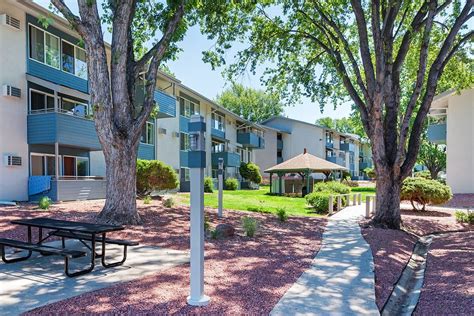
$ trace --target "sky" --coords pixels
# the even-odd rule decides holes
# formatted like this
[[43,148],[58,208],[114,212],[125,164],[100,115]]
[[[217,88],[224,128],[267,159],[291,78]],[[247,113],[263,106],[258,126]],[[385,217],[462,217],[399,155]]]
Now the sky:
[[[222,69],[212,70],[211,66],[202,61],[202,52],[212,47],[213,42],[207,39],[206,36],[201,34],[198,26],[194,26],[188,30],[184,40],[178,44],[182,51],[176,60],[166,63],[170,69],[179,80],[187,86],[211,99],[213,99],[226,88],[229,87],[229,82],[222,77],[221,73]],[[335,109],[331,106],[327,106],[321,114],[319,105],[308,99],[303,99],[301,103],[294,106],[287,106],[284,110],[284,116],[303,121],[313,123],[319,118],[327,116],[334,118],[340,118],[349,116],[351,111],[350,103],[345,104]],[[261,71],[255,75],[248,73],[235,81],[250,87],[258,89],[266,89],[260,82]],[[73,12],[77,12],[77,1],[73,0],[65,0],[65,3],[70,7]],[[34,0],[34,1],[47,8],[50,2],[49,0]],[[228,57],[234,57],[230,53]]]

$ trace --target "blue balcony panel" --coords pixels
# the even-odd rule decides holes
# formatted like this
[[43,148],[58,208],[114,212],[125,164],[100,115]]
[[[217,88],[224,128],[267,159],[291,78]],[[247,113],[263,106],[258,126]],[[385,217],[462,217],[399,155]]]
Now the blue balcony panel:
[[442,123],[444,124],[433,124],[428,126],[427,132],[427,136],[428,140],[434,143],[441,144],[446,144],[447,131],[447,127],[446,123]]
[[214,128],[211,128],[211,136],[224,140],[225,140],[225,132]]
[[179,128],[180,132],[183,132],[188,133],[188,130],[189,118],[182,116],[180,116],[179,119]]
[[340,146],[340,150],[354,152],[355,150],[355,144],[351,143],[341,143]]
[[93,121],[83,118],[71,115],[60,113],[44,113],[40,114],[28,115],[27,120],[27,130],[28,144],[53,144],[57,142],[62,145],[84,148],[91,150],[101,150],[101,146],[98,139]]
[[175,97],[168,94],[162,91],[156,90],[154,93],[154,100],[156,101],[158,108],[158,113],[157,118],[166,118],[175,117],[176,115],[176,101]]
[[224,166],[227,167],[239,167],[240,165],[240,155],[235,153],[229,152],[222,152],[218,153],[212,153],[211,156],[212,166],[217,168],[218,164],[218,159],[223,157],[224,161]]
[[138,155],[138,159],[150,160],[154,160],[155,158],[155,146],[150,144],[141,143],[139,144]]
[[332,142],[326,142],[326,145],[324,145],[328,148],[333,148],[334,147],[334,143]]
[[345,167],[345,159],[341,158],[343,157],[339,157],[335,156],[337,157],[327,157],[326,160],[331,161],[329,162],[335,163],[337,164]]
[[189,158],[188,151],[185,151],[181,150],[180,153],[180,166],[183,167],[189,167]]
[[263,138],[254,133],[248,132],[244,132],[246,133],[237,133],[237,142],[243,145],[243,147],[250,148],[260,149],[264,148],[264,142]]

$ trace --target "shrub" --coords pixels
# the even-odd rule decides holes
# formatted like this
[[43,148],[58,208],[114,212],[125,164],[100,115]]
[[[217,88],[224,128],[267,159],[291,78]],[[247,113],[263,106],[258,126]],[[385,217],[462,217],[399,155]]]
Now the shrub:
[[50,198],[46,196],[42,196],[38,203],[39,208],[45,210],[49,209],[50,206],[52,202]]
[[212,239],[218,239],[220,235],[220,232],[216,229],[210,231],[210,235]]
[[440,204],[444,203],[448,201],[452,198],[452,195],[450,187],[439,182],[435,180],[432,180],[419,177],[412,177],[404,180],[402,185],[401,192],[401,200],[409,200],[415,210],[419,210],[416,204],[421,205],[421,210],[424,211],[426,204]]
[[420,177],[426,179],[432,179],[431,174],[428,170],[422,170],[424,171],[419,171],[414,173],[415,178],[416,177]]
[[179,184],[177,175],[174,169],[170,166],[158,160],[145,160],[137,159],[137,177],[136,181],[137,193],[140,196],[144,196],[148,195],[155,190],[166,190],[175,189]]
[[277,214],[278,219],[282,222],[284,222],[288,220],[288,214],[286,208],[277,208],[276,214]]
[[209,193],[213,193],[214,187],[213,179],[210,177],[205,177],[204,182],[204,192]]
[[376,177],[376,173],[374,168],[366,168],[363,170],[366,175],[371,179],[375,179]]
[[168,208],[171,208],[175,206],[176,204],[176,203],[173,197],[168,197],[163,200],[163,205]]
[[470,224],[474,224],[474,212],[467,210],[467,212],[460,211],[456,211],[454,214],[457,222]]
[[227,178],[224,183],[226,190],[237,190],[238,188],[238,180],[234,178]]
[[345,180],[349,180],[351,179],[351,175],[349,171],[345,170],[343,170],[342,173],[342,179]]
[[258,221],[254,218],[247,216],[246,216],[242,218],[242,225],[245,232],[246,236],[250,237],[254,237],[259,225],[258,226]]
[[150,204],[152,200],[151,196],[149,195],[145,196],[143,199],[143,203],[146,204]]
[[332,192],[336,194],[347,194],[351,191],[350,187],[340,182],[334,181],[330,181],[328,182],[319,182],[315,184],[313,188],[313,192],[322,192],[326,191],[328,192]]
[[204,221],[204,231],[207,232],[210,230],[210,226],[209,217],[206,215],[205,214]]
[[254,183],[259,184],[262,182],[262,177],[260,172],[260,168],[255,164],[250,162],[251,163],[246,163],[242,162],[239,169],[240,175],[245,179],[249,181]]
[[[314,192],[305,196],[306,200],[308,204],[312,206],[315,210],[316,212],[321,213],[327,213],[329,209],[329,196],[333,194],[335,194],[334,193],[326,191],[322,191],[318,192]],[[337,199],[333,199],[333,209],[337,204]]]

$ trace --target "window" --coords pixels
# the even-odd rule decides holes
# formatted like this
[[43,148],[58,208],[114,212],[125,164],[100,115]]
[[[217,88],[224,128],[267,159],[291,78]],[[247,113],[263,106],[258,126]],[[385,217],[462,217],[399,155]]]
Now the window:
[[89,174],[89,162],[88,158],[78,157],[76,157],[76,172],[77,176],[88,176]]
[[213,153],[217,153],[224,152],[225,150],[225,144],[220,142],[212,141],[212,145],[211,152]]
[[52,67],[59,69],[60,67],[60,51],[59,47],[60,43],[59,38],[49,33],[43,31],[37,28],[30,25],[29,29],[30,39],[29,43],[30,45],[30,58],[46,64]]
[[62,67],[63,71],[73,74],[74,74],[75,70],[74,63],[74,46],[64,41],[62,41]]
[[79,47],[67,42],[63,40],[62,43],[62,70],[69,73],[73,74],[83,79],[87,80],[87,70],[86,55],[85,50]]
[[154,123],[150,122],[146,122],[146,124],[143,129],[141,136],[141,140],[140,138],[141,143],[149,144],[153,145],[154,143]]
[[333,142],[333,137],[332,133],[328,132],[325,133],[326,139],[326,143],[328,144],[332,144]]
[[55,157],[51,155],[41,154],[31,154],[31,158],[30,162],[31,164],[31,168],[30,172],[32,176],[41,176],[45,175],[54,176],[55,174]]
[[76,46],[75,49],[75,75],[83,79],[87,80],[87,71],[86,54],[85,50],[82,49]]
[[43,112],[54,111],[54,96],[46,93],[30,89],[30,112],[32,113],[39,112]]
[[189,134],[180,132],[180,150],[186,151],[190,150],[190,139]]
[[65,112],[64,113],[78,116],[85,117],[89,114],[89,108],[87,104],[72,100],[65,98],[61,98],[61,112]]
[[199,104],[197,104],[191,101],[181,97],[179,98],[180,106],[180,115],[189,118],[193,115],[200,114],[200,108]]
[[211,122],[212,128],[222,131],[225,131],[225,117],[222,115],[216,113],[212,113],[211,118]]
[[89,175],[89,159],[85,157],[65,156],[63,158],[63,175],[72,177],[73,176],[80,177],[84,177]]
[[181,179],[183,179],[185,181],[190,181],[190,177],[189,170],[190,172],[189,168],[182,168],[180,169]]

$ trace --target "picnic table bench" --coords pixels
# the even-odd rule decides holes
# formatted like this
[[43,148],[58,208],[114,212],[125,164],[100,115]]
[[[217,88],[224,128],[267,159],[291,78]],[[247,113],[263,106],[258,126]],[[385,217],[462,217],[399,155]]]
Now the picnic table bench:
[[[38,252],[44,255],[56,255],[63,256],[65,261],[65,274],[70,277],[74,277],[88,273],[94,269],[96,257],[100,257],[102,265],[106,268],[114,267],[122,264],[126,261],[127,255],[127,246],[137,246],[139,242],[107,238],[106,233],[123,230],[123,226],[108,225],[69,221],[40,217],[41,218],[26,219],[10,221],[13,224],[22,225],[27,227],[27,242],[3,238],[0,239],[0,251],[2,259],[5,263],[11,263],[26,260],[31,257],[32,252]],[[89,254],[91,259],[89,267],[75,272],[70,272],[69,267],[69,260],[89,255],[85,251],[66,249],[65,238],[78,240],[89,250]],[[111,263],[106,263],[106,244],[113,244],[123,246],[123,256],[121,260]],[[5,247],[27,250],[29,252],[24,256],[16,257],[10,259],[6,257]],[[44,241],[53,236],[61,237],[62,247],[60,248],[42,245]],[[33,244],[32,240],[32,227],[38,228],[38,242]],[[101,254],[96,254],[96,243],[98,242],[102,245]],[[47,229],[51,231],[43,238],[43,229]],[[90,242],[90,245],[85,242],[86,241]]]

